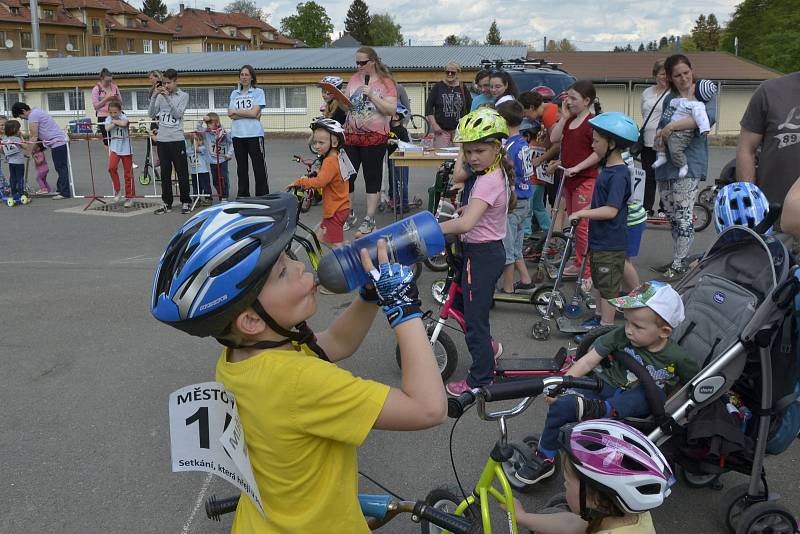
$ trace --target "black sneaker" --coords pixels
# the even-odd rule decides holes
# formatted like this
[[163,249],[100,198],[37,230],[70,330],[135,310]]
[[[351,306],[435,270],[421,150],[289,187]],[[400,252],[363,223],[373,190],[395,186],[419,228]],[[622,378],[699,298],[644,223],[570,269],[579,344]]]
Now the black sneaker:
[[552,459],[544,458],[535,453],[532,461],[524,465],[517,470],[514,475],[517,480],[526,484],[531,485],[535,484],[540,481],[551,476],[555,473],[555,465]]
[[519,293],[523,293],[528,294],[533,293],[536,288],[535,284],[531,282],[532,283],[524,283],[519,281],[514,284],[513,289],[514,287],[514,292]]
[[576,396],[576,414],[578,421],[584,421],[603,418],[606,416],[606,406],[605,401],[598,399],[588,399],[580,396]]
[[156,214],[166,214],[171,212],[172,210],[171,206],[169,206],[165,204],[162,205],[162,206],[156,209],[153,213]]
[[662,276],[665,281],[675,281],[681,279],[686,273],[688,269],[684,264],[680,266],[671,266],[664,272]]

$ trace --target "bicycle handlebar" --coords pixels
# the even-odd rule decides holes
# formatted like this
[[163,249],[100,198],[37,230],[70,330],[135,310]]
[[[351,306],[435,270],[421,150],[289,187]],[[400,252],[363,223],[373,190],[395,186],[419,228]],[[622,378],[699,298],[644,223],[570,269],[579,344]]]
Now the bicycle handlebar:
[[[481,525],[478,521],[472,522],[465,518],[453,515],[433,507],[422,501],[397,501],[386,495],[375,495],[359,494],[358,498],[364,515],[377,519],[377,524],[374,528],[384,524],[403,512],[412,514],[412,520],[417,521],[423,519],[441,528],[457,534],[479,534],[481,530]],[[205,503],[206,514],[209,519],[220,521],[221,516],[235,511],[241,496],[219,499],[212,495]]]
[[460,417],[469,407],[477,401],[484,402],[490,402],[534,397],[542,393],[547,386],[555,386],[560,389],[579,388],[600,391],[604,385],[599,378],[590,376],[584,377],[576,377],[563,375],[528,379],[488,385],[483,387],[470,390],[458,397],[452,397],[448,399],[448,416],[452,418]]

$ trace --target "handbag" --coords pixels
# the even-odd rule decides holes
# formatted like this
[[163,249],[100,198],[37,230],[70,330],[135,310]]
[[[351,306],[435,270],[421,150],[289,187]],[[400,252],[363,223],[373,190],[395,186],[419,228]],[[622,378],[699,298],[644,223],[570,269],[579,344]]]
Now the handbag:
[[662,94],[653,106],[639,131],[639,138],[629,149],[629,153],[634,159],[639,159],[644,147],[643,142],[643,138],[644,130],[658,104],[659,104],[669,90],[667,88]]

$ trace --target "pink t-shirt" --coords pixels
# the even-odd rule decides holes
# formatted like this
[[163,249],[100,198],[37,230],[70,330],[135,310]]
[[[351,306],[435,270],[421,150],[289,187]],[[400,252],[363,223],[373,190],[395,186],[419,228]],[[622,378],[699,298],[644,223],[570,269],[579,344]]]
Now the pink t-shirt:
[[[387,144],[390,128],[390,117],[381,113],[375,106],[370,99],[363,96],[363,80],[360,74],[354,74],[347,84],[347,95],[351,102],[351,107],[347,115],[344,127],[347,145],[368,146]],[[375,76],[370,79],[369,87],[381,96],[396,97],[397,93],[396,88],[392,80],[388,78],[379,78]]]
[[506,234],[508,197],[510,192],[502,169],[499,168],[488,174],[479,176],[469,195],[469,200],[479,199],[487,203],[488,207],[473,228],[461,236],[462,241],[468,243],[483,243],[493,241],[502,240]]
[[93,106],[95,107],[97,117],[105,117],[109,115],[108,110],[108,101],[102,106],[98,106],[99,102],[109,94],[116,95],[120,101],[122,100],[119,88],[113,81],[108,89],[104,88],[99,82],[94,86],[91,93]]

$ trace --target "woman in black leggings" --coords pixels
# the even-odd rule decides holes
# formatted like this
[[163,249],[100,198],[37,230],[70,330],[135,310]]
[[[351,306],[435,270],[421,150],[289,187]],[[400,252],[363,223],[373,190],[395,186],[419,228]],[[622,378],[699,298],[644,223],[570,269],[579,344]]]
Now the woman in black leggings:
[[228,115],[232,120],[231,132],[235,157],[237,165],[238,186],[237,197],[250,197],[249,165],[248,158],[252,161],[253,171],[255,182],[255,196],[261,196],[269,193],[268,178],[265,158],[264,137],[264,131],[260,120],[262,109],[266,106],[264,90],[256,87],[256,75],[252,66],[246,64],[240,69],[238,86],[231,93],[228,111]]

